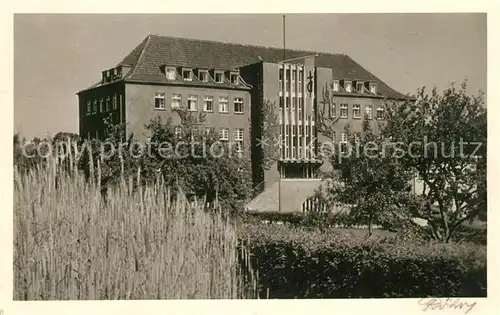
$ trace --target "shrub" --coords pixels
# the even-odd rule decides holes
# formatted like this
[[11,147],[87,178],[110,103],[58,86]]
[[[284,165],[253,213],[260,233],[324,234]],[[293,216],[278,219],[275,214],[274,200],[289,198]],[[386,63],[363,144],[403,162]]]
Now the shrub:
[[393,237],[385,238],[373,238],[357,237],[349,231],[333,233],[322,233],[290,228],[285,226],[259,225],[246,225],[240,229],[240,239],[245,240],[250,239],[251,264],[259,273],[260,297],[284,298],[409,297],[444,296],[486,296],[486,247],[469,244],[423,244],[401,241]]

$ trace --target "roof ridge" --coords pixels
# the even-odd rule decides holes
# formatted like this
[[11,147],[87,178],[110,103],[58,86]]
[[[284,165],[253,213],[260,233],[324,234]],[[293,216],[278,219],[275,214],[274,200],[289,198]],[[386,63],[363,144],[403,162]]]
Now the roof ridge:
[[[272,46],[266,46],[251,44],[247,44],[230,42],[217,40],[212,40],[193,38],[178,36],[170,36],[153,34],[149,34],[149,36],[161,38],[182,39],[191,41],[195,41],[207,43],[214,43],[230,45],[248,47],[255,48],[268,49],[283,50],[283,48]],[[318,51],[308,50],[296,49],[286,48],[285,51],[296,52],[301,52],[311,54],[318,54],[334,56],[348,56],[344,53],[334,53]]]

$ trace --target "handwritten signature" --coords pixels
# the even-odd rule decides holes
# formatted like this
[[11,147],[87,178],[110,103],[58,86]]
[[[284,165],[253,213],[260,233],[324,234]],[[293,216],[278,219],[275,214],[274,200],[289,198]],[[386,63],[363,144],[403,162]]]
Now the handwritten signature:
[[447,298],[443,299],[439,298],[421,298],[417,303],[422,306],[422,311],[433,310],[442,310],[446,308],[456,309],[460,310],[464,310],[464,314],[467,314],[476,306],[477,302],[463,302],[458,298]]

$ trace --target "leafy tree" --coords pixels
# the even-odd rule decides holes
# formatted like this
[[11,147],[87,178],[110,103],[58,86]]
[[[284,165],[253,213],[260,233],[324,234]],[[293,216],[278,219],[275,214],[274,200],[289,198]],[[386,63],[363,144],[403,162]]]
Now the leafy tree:
[[483,100],[483,95],[471,96],[466,92],[466,82],[457,90],[453,85],[439,94],[435,88],[430,95],[419,89],[416,102],[407,102],[399,106],[390,108],[387,126],[383,129],[383,135],[401,143],[406,153],[399,161],[406,169],[412,169],[425,184],[425,189],[421,197],[420,206],[415,208],[413,215],[428,220],[434,238],[448,243],[467,220],[471,221],[479,216],[486,218],[486,157],[487,135],[487,113]]
[[[160,171],[165,181],[173,188],[180,188],[190,198],[198,197],[210,202],[217,202],[235,210],[241,208],[243,202],[250,198],[251,184],[251,176],[250,161],[246,158],[240,156],[234,145],[219,140],[216,134],[204,134],[200,128],[205,120],[203,116],[196,117],[182,107],[177,111],[181,120],[181,125],[174,125],[171,119],[164,122],[159,119],[151,121],[147,128],[149,130],[152,155],[145,160],[144,167],[153,168]],[[162,146],[162,144],[169,144],[168,147]]]
[[390,145],[388,141],[374,134],[367,119],[363,123],[363,131],[357,135],[352,133],[348,125],[345,130],[349,142],[342,147],[337,147],[331,159],[333,170],[325,175],[329,179],[323,193],[327,195],[327,203],[332,204],[349,205],[348,216],[351,222],[368,225],[368,235],[372,236],[372,224],[380,224],[392,229],[396,223],[406,219],[404,211],[412,201],[410,193],[410,181],[412,173],[392,157],[396,154],[395,148]]
[[263,151],[263,161],[262,165],[265,170],[269,170],[279,158],[280,154],[280,148],[279,144],[280,138],[280,134],[279,113],[274,102],[267,100],[263,102],[261,109],[261,114],[262,118],[260,126],[261,134],[261,139],[259,139],[260,145]]
[[[486,110],[481,96],[471,96],[466,93],[465,82],[459,91],[453,86],[440,94],[434,89],[429,96],[423,89],[419,90],[416,100],[409,100],[403,103],[386,102],[387,119],[379,135],[375,135],[370,129],[366,118],[363,125],[363,131],[357,144],[347,126],[346,130],[349,140],[348,149],[356,148],[355,153],[343,154],[335,151],[332,161],[335,170],[327,175],[328,182],[327,197],[332,201],[351,205],[351,215],[370,224],[375,221],[387,225],[414,222],[409,218],[423,218],[429,223],[431,235],[434,239],[446,242],[451,241],[456,233],[461,230],[464,222],[473,220],[478,217],[486,218],[486,145],[487,141],[486,122]],[[409,183],[414,175],[424,182],[425,188],[422,194],[417,195],[410,193]],[[377,148],[377,150],[370,149],[369,155],[366,148]],[[320,131],[326,129],[320,125]]]
[[[161,179],[171,188],[173,192],[180,189],[190,199],[198,198],[213,203],[218,202],[221,206],[239,209],[248,196],[251,187],[249,160],[239,156],[233,144],[220,142],[216,134],[203,135],[201,128],[205,119],[204,115],[195,115],[181,107],[177,112],[182,122],[176,126],[171,118],[164,121],[159,118],[153,119],[145,126],[149,134],[148,140],[144,141],[135,140],[132,133],[126,139],[125,124],[107,126],[107,137],[105,141],[92,140],[84,142],[81,149],[84,153],[80,161],[80,166],[89,177],[93,174],[100,183],[103,193],[109,188],[119,184],[122,178],[134,178],[134,185],[140,185],[150,182],[154,182]],[[95,170],[98,161],[100,173]]]

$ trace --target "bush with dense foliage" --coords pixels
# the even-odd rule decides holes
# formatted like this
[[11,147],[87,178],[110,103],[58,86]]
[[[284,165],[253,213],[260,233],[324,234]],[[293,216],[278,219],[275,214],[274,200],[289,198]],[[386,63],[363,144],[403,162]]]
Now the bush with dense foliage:
[[358,237],[350,231],[331,233],[321,233],[290,228],[283,225],[252,225],[243,226],[239,231],[241,240],[250,240],[251,263],[258,272],[261,297],[280,298],[327,298],[366,297],[415,297],[438,296],[486,296],[486,247],[472,244],[436,244],[402,241],[395,237]]

